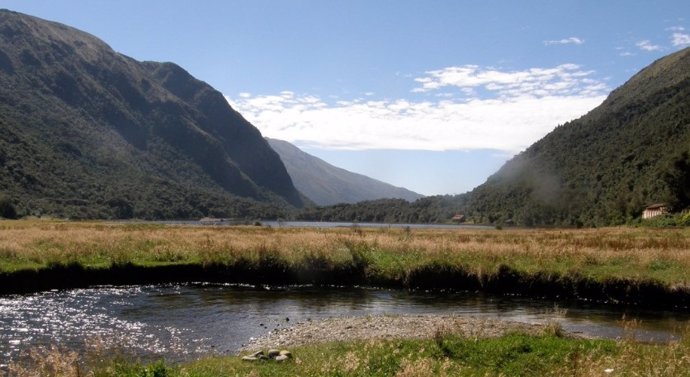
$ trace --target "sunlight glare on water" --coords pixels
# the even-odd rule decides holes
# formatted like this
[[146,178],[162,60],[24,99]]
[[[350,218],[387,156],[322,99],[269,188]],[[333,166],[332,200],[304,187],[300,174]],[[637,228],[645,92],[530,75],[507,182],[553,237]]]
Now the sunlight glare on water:
[[526,298],[480,295],[473,293],[436,293],[370,289],[344,288],[319,289],[308,287],[271,288],[199,283],[184,285],[158,285],[131,287],[103,287],[47,292],[25,295],[0,296],[0,354],[3,360],[15,360],[32,347],[55,345],[84,353],[89,344],[124,354],[147,358],[163,357],[167,360],[183,360],[206,354],[233,354],[251,338],[304,321],[340,316],[441,314],[492,318],[529,323],[556,321],[567,331],[612,338],[624,336],[622,317],[641,320],[635,336],[644,340],[667,340],[684,328],[689,315],[681,313],[650,311],[626,312],[611,306],[582,303],[564,303]]

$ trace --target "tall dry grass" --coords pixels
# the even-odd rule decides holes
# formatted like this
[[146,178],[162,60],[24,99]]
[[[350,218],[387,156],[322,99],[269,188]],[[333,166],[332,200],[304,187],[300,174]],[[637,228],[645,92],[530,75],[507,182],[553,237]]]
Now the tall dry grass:
[[662,229],[614,228],[581,230],[552,229],[471,230],[465,229],[369,229],[365,228],[307,229],[252,227],[207,227],[28,221],[0,222],[0,271],[10,271],[25,268],[41,268],[55,264],[77,263],[86,266],[106,267],[113,264],[131,263],[145,265],[184,263],[207,264],[233,264],[239,260],[254,261],[270,256],[295,266],[314,260],[335,264],[352,262],[353,253],[365,257],[370,271],[388,277],[395,277],[419,266],[435,262],[463,268],[481,275],[495,273],[500,266],[508,266],[523,273],[576,274],[592,278],[653,279],[670,285],[687,286],[690,274],[690,229]]

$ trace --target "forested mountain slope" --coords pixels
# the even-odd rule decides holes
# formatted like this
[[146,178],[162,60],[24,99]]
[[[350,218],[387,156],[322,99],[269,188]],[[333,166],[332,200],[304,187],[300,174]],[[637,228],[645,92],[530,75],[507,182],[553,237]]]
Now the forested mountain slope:
[[642,70],[622,86],[612,92],[602,104],[581,118],[562,125],[509,161],[483,184],[470,193],[466,211],[479,222],[512,222],[523,225],[603,225],[618,224],[639,216],[646,205],[664,201],[677,211],[690,206],[690,49],[684,49],[659,60]]
[[258,130],[231,108],[220,93],[173,63],[139,62],[116,52],[94,36],[60,24],[5,10],[0,10],[0,194],[9,199],[21,214],[46,214],[63,217],[86,218],[191,218],[203,216],[239,216],[280,212],[285,208],[302,206],[302,201],[278,155],[271,149]]
[[302,218],[346,221],[375,219],[390,222],[448,222],[455,213],[462,213],[469,222],[535,226],[545,225],[590,226],[622,224],[639,217],[646,206],[653,203],[668,203],[675,212],[690,207],[690,49],[684,49],[661,59],[642,70],[622,86],[612,92],[602,104],[581,118],[562,125],[509,161],[483,184],[468,193],[452,197],[446,196],[427,197],[410,204],[391,201],[366,202],[304,211]]

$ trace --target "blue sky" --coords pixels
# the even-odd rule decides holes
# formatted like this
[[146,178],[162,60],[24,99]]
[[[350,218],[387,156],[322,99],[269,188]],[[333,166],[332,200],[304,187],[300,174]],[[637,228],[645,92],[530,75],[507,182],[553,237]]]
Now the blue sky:
[[450,194],[466,192],[484,181],[509,158],[566,121],[580,116],[599,104],[609,92],[656,59],[690,45],[690,1],[386,1],[382,0],[304,1],[277,0],[217,1],[84,1],[0,0],[1,7],[68,24],[96,35],[118,51],[139,60],[173,61],[222,92],[231,104],[267,136],[287,140],[335,165],[426,194]]

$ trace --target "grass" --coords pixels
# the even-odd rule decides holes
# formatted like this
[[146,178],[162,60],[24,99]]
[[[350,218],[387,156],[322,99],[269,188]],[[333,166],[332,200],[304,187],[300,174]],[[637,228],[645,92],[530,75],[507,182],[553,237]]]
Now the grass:
[[415,340],[382,340],[308,345],[293,349],[294,358],[284,363],[266,362],[247,363],[235,356],[211,357],[180,364],[167,364],[161,361],[146,365],[124,360],[100,360],[90,365],[78,364],[74,356],[64,357],[54,349],[46,354],[37,358],[38,362],[30,366],[12,366],[12,372],[19,376],[39,375],[43,376],[144,377],[282,376],[519,376],[686,376],[690,374],[690,342],[683,341],[662,345],[647,345],[628,340],[619,341],[575,339],[549,334],[531,334],[513,333],[494,338],[471,338],[448,333],[438,333],[433,339]]
[[277,271],[289,283],[319,282],[368,284],[407,287],[427,287],[501,290],[510,288],[511,284],[529,285],[535,294],[548,294],[547,284],[561,284],[565,290],[572,284],[584,284],[580,291],[592,284],[611,285],[613,297],[631,286],[652,287],[670,292],[687,291],[690,274],[690,229],[616,228],[578,230],[574,229],[520,229],[498,230],[439,229],[370,229],[366,228],[308,229],[253,227],[200,227],[145,224],[114,224],[94,222],[0,221],[0,274],[10,280],[21,271],[40,271],[63,266],[75,266],[85,269],[110,269],[119,266],[135,266],[145,268],[188,265],[212,268],[230,268],[234,271]]
[[[667,300],[673,292],[682,292],[687,298],[690,266],[690,229],[616,228],[578,230],[562,229],[449,230],[415,229],[306,229],[251,227],[218,228],[135,224],[82,223],[42,221],[0,221],[0,276],[8,287],[28,271],[53,271],[63,266],[76,266],[84,270],[111,271],[124,266],[142,267],[136,273],[144,273],[168,266],[198,266],[203,271],[224,267],[263,279],[262,269],[282,273],[284,279],[311,279],[315,276],[332,276],[336,281],[355,274],[354,282],[409,287],[444,282],[456,287],[503,291],[512,287],[540,292],[539,284],[568,286],[574,282],[584,282],[576,287],[579,295],[613,294],[619,288],[623,297],[638,285],[650,284],[658,289],[650,300]],[[564,338],[557,329],[541,335],[511,334],[496,338],[480,339],[440,333],[434,339],[371,341],[310,345],[292,350],[296,357],[285,364],[245,364],[236,357],[212,357],[181,364],[138,364],[127,359],[87,358],[53,349],[36,355],[34,365],[12,367],[18,376],[196,376],[486,376],[557,375],[580,376],[690,376],[690,339],[665,345],[645,345],[632,341],[588,340]],[[606,292],[607,283],[615,290]]]

